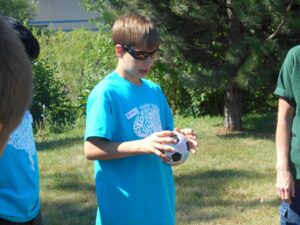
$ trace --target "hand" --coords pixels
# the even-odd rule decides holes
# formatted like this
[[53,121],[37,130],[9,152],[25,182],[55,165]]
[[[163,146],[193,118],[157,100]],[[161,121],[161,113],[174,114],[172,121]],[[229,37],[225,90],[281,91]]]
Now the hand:
[[196,151],[197,145],[198,147],[197,136],[192,132],[194,131],[190,128],[175,128],[175,132],[176,131],[184,135],[188,138],[190,146],[190,151],[193,153],[197,152]]
[[295,195],[295,183],[292,175],[290,171],[288,170],[282,170],[278,169],[277,171],[276,186],[276,192],[279,197],[280,198],[290,204],[292,199]]
[[173,131],[159,131],[161,132],[156,132],[145,138],[139,141],[138,151],[144,153],[151,154],[155,154],[160,157],[164,161],[169,161],[169,157],[162,153],[165,151],[174,151],[174,148],[167,144],[175,144],[176,140],[171,137],[174,135]]

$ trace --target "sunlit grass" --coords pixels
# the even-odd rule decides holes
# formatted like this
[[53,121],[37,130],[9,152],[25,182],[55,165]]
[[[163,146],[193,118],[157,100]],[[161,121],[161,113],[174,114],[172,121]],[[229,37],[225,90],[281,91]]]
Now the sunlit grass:
[[83,126],[82,126],[60,135],[49,134],[43,137],[43,142],[40,137],[37,137],[37,146],[39,150],[40,177],[42,209],[46,225],[60,225],[64,224],[73,225],[84,225],[93,224],[95,219],[96,205],[93,176],[93,164],[89,161],[85,159],[83,149]]
[[275,173],[274,169],[275,157],[274,131],[275,127],[275,121],[274,116],[258,116],[254,121],[252,116],[245,119],[244,125],[247,129],[243,132],[229,133],[222,131],[222,118],[215,117],[211,118],[207,117],[198,119],[179,119],[175,122],[181,126],[186,124],[194,129],[198,135],[200,140],[199,147],[196,155],[192,156],[186,164],[175,168],[175,177],[177,185],[177,220],[179,225],[191,224],[232,225],[240,224],[251,225],[269,225],[279,224],[277,211],[279,203],[275,195]]
[[[275,175],[274,167],[275,159],[275,146],[274,141],[275,117],[271,116],[250,116],[244,119],[245,131],[232,133],[224,132],[222,128],[222,117],[189,118],[175,117],[175,123],[177,127],[192,127],[199,137],[199,147],[197,153],[191,156],[185,164],[174,168],[175,179],[177,186],[177,225],[196,225],[200,224],[219,225],[234,225],[238,224],[251,225],[271,225],[278,224],[278,210],[279,202],[274,193]],[[46,225],[90,225],[94,224],[96,209],[96,201],[93,176],[93,163],[85,159],[83,152],[83,136],[84,128],[82,123],[77,128],[63,134],[58,135],[50,134],[42,139],[36,136],[39,155],[42,210],[44,215]]]

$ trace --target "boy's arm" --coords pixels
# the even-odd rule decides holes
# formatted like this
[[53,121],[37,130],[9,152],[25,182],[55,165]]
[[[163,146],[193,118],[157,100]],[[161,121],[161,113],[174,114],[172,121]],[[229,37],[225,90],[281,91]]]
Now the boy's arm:
[[84,144],[85,155],[87,159],[92,160],[107,160],[123,158],[130,156],[141,154],[155,154],[163,159],[162,160],[169,161],[168,157],[161,151],[172,151],[174,148],[168,145],[176,142],[177,141],[170,137],[173,135],[173,131],[163,131],[154,133],[148,137],[140,140],[129,141],[123,142],[112,142],[108,140],[98,137],[88,137]]
[[291,197],[295,196],[294,185],[294,180],[289,167],[289,156],[291,137],[292,120],[293,120],[295,110],[287,101],[282,98],[279,98],[278,107],[278,118],[276,132],[276,169],[277,173],[276,184],[276,191],[278,196],[283,200],[287,202],[291,202]]

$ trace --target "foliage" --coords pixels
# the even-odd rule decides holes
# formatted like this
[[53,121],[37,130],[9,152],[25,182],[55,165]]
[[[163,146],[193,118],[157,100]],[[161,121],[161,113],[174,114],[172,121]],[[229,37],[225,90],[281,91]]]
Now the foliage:
[[[110,32],[91,32],[81,29],[66,33],[64,32],[42,31],[44,32],[35,31],[35,35],[38,37],[41,47],[41,53],[38,62],[42,65],[46,65],[45,74],[49,73],[52,74],[50,79],[60,82],[64,93],[71,101],[70,110],[72,110],[74,115],[80,115],[84,114],[88,95],[97,82],[114,69],[116,62],[113,45],[111,42]],[[200,64],[193,64],[183,59],[182,56],[175,55],[167,60],[163,57],[166,53],[166,49],[162,49],[158,55],[156,62],[148,78],[161,85],[168,99],[174,113],[188,116],[215,115],[222,115],[224,102],[223,90],[216,87],[203,86],[194,87],[194,83],[198,80],[196,74],[192,76],[192,73],[203,74],[202,79],[210,79],[209,73],[202,68]],[[247,95],[244,102],[244,112],[258,112],[254,109],[262,110],[262,107],[256,103],[261,102],[262,96],[270,96],[262,94],[251,94],[246,91]],[[45,93],[51,92],[51,86],[43,85],[44,92],[37,92],[35,95],[45,99]],[[35,113],[35,120],[42,121],[39,115],[43,114],[41,106]],[[270,105],[266,105],[266,109]],[[50,120],[48,115],[48,121]]]
[[78,29],[71,32],[64,32],[60,31],[56,32],[51,31],[47,32],[36,32],[38,38],[41,46],[41,53],[39,59],[39,61],[47,62],[47,66],[53,73],[53,79],[62,83],[67,95],[71,100],[74,112],[74,115],[79,115],[84,114],[87,97],[93,86],[114,68],[115,59],[111,42],[110,33],[106,32],[96,32],[86,31],[83,29]]
[[35,125],[39,126],[39,124],[46,125],[53,131],[62,132],[64,127],[68,124],[72,123],[76,118],[76,113],[72,104],[70,98],[68,98],[68,92],[63,84],[60,80],[55,79],[54,72],[45,61],[41,60],[35,62],[33,67],[34,69],[34,97],[33,104],[31,110],[35,123]]
[[[300,31],[297,27],[299,21],[297,0],[290,10],[287,10],[288,1],[232,1],[231,6],[223,3],[227,1],[206,1],[202,2],[188,1],[141,1],[137,0],[127,1],[99,1],[83,0],[82,2],[88,9],[101,11],[98,24],[101,29],[97,32],[92,32],[81,29],[66,33],[59,31],[37,32],[41,46],[40,60],[46,63],[48,68],[52,71],[54,80],[61,82],[74,110],[74,115],[84,114],[87,96],[96,83],[115,68],[116,60],[113,45],[111,39],[110,26],[117,15],[131,11],[137,11],[149,16],[157,23],[162,34],[162,42],[155,66],[149,75],[149,78],[161,85],[175,114],[198,116],[222,114],[224,105],[224,94],[229,86],[234,86],[238,88],[243,97],[243,112],[267,112],[275,110],[276,101],[272,95],[281,63],[289,47],[298,43],[297,35]],[[228,9],[231,9],[235,20],[230,19],[228,15]],[[281,21],[283,21],[281,29],[277,29]],[[233,29],[234,21],[237,26]]]
[[250,92],[244,91],[243,94],[244,103],[243,108],[243,112],[246,114],[261,114],[275,112],[277,109],[277,103],[278,99],[277,96],[273,95],[266,95],[266,90],[259,90],[255,92]]
[[74,124],[75,119],[84,113],[88,94],[95,85],[100,80],[114,68],[115,64],[115,59],[113,49],[109,32],[92,32],[79,29],[68,33],[60,31],[55,32],[50,30],[33,30],[40,43],[41,51],[39,58],[34,64],[34,100],[32,108],[32,112],[37,129],[46,127],[53,131],[62,131],[67,127]]
[[[99,20],[111,25],[112,21],[120,14],[132,11],[137,11],[149,16],[158,24],[159,30],[163,33],[162,37],[164,54],[164,59],[171,64],[173,59],[187,60],[198,65],[190,72],[198,78],[201,86],[210,85],[221,87],[225,89],[229,82],[236,82],[243,88],[254,88],[253,83],[260,75],[262,65],[270,65],[274,68],[273,61],[277,62],[276,68],[271,70],[277,73],[279,65],[278,61],[282,59],[282,53],[286,51],[288,47],[296,43],[295,40],[290,40],[285,44],[286,48],[282,49],[282,42],[278,42],[288,37],[281,36],[276,39],[267,39],[274,31],[281,20],[286,7],[286,1],[232,1],[232,5],[226,5],[226,1],[204,1],[200,2],[190,1],[141,1],[137,0],[125,1],[107,1],[81,0],[87,9],[99,11]],[[232,8],[236,18],[238,25],[239,32],[237,37],[233,40],[231,33],[227,9]],[[284,24],[282,34],[288,33],[292,36],[296,37],[298,29],[294,30],[293,28],[300,20],[299,16],[289,17],[289,23]],[[213,79],[201,79],[202,76],[208,76]],[[200,66],[203,74],[196,73]],[[249,79],[249,72],[255,69],[251,74]],[[264,76],[266,80],[268,76]]]
[[[299,13],[300,5],[299,0],[284,1],[280,0],[268,0],[258,1],[254,0],[242,1],[233,0],[219,1],[184,1],[178,0],[166,1],[134,0],[128,1],[122,0],[118,1],[100,0],[80,0],[87,9],[98,11],[99,15],[98,25],[105,29],[112,24],[113,20],[121,14],[136,11],[148,16],[156,22],[161,32],[163,57],[164,61],[172,74],[177,69],[178,77],[182,88],[191,95],[192,100],[197,99],[194,103],[198,102],[200,93],[217,89],[224,92],[231,88],[239,90],[235,93],[252,92],[254,97],[258,91],[264,91],[263,95],[269,96],[274,89],[280,65],[288,49],[292,46],[298,44],[300,18]],[[182,66],[174,65],[174,60],[180,60]],[[188,70],[188,74],[178,72]]]
[[25,21],[30,19],[33,18],[35,11],[36,13],[37,8],[37,4],[35,0],[0,0],[0,15],[13,17],[21,21]]
[[162,58],[158,58],[155,65],[152,69],[150,73],[148,78],[159,84],[162,88],[167,98],[172,109],[175,114],[187,114],[187,109],[191,103],[191,96],[185,88],[185,81],[181,75],[183,71],[173,69],[178,67],[180,65],[176,65],[176,61],[172,66],[164,62]]
[[73,101],[76,101],[81,88],[80,86],[86,77],[92,77],[92,80],[98,80],[112,70],[114,62],[115,63],[113,50],[110,38],[110,33],[85,31],[84,29],[78,29],[71,32],[63,32],[61,31],[49,33],[43,33],[38,37],[41,45],[41,51],[40,58],[44,59],[45,58],[50,62],[49,64],[55,72],[54,76],[62,80],[68,89],[68,90]]

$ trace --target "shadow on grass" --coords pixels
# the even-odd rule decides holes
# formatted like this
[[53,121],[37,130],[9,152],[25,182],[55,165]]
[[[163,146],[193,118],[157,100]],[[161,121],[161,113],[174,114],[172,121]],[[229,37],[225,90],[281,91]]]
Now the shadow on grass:
[[36,146],[39,152],[40,151],[47,151],[56,149],[69,147],[76,146],[82,144],[83,147],[83,137],[74,137],[72,138],[67,138],[54,140],[46,141],[36,141]]
[[74,192],[72,193],[79,192],[83,192],[81,191],[93,193],[95,192],[95,188],[94,184],[90,184],[86,182],[85,181],[86,178],[82,175],[75,171],[71,173],[59,173],[48,175],[43,175],[41,179],[43,179],[43,183],[45,183],[45,188],[46,190],[50,190],[54,192],[63,190],[65,192]]
[[249,115],[244,118],[243,119],[242,123],[243,127],[243,130],[239,132],[228,132],[221,129],[217,132],[217,135],[222,138],[246,138],[250,137],[257,138],[269,139],[274,140],[277,120],[276,118],[277,114],[275,113],[271,113],[269,114],[253,115]]
[[237,212],[241,212],[246,209],[258,208],[263,206],[278,206],[279,202],[275,199],[266,200],[262,200],[258,198],[254,199],[250,199],[241,189],[242,185],[236,188],[240,191],[235,191],[233,187],[229,188],[227,187],[232,183],[237,184],[237,180],[245,185],[248,181],[250,186],[254,181],[264,180],[267,175],[254,173],[246,171],[229,169],[227,170],[212,170],[201,173],[197,173],[185,175],[177,176],[175,178],[177,190],[177,219],[178,224],[210,224],[215,220],[233,217]]
[[[175,176],[175,180],[177,185],[177,218],[179,218],[178,224],[210,224],[216,220],[229,218],[250,208],[259,208],[263,204],[269,206],[278,206],[279,202],[273,199],[262,202],[258,199],[247,199],[243,195],[230,198],[228,187],[230,183],[238,181],[243,182],[249,182],[249,186],[253,180],[257,181],[264,180],[267,175],[248,171],[228,169],[226,170],[212,170],[179,176]],[[94,224],[96,213],[96,202],[95,189],[94,185],[86,182],[84,175],[80,175],[76,171],[66,174],[54,173],[56,174],[48,175],[42,177],[44,185],[41,190],[52,192],[57,197],[50,199],[42,200],[42,209],[45,219],[46,225],[57,225],[59,224],[72,225]]]
[[41,188],[41,190],[51,193],[50,195],[44,194],[48,197],[41,200],[42,210],[43,216],[45,221],[45,225],[57,225],[61,224],[68,225],[73,225],[94,224],[96,215],[96,204],[95,185],[87,183],[84,176],[79,174],[75,171],[71,173],[67,173],[63,174],[59,173],[48,175],[42,177],[44,185]]
[[58,201],[52,202],[42,202],[42,211],[45,223],[45,225],[82,225],[86,224],[87,225],[91,225],[95,223],[96,213],[96,206],[90,205],[86,205],[86,203],[73,200],[67,201],[69,202],[63,201]]

